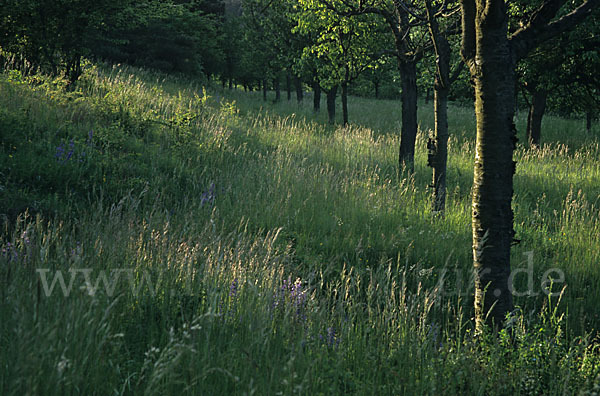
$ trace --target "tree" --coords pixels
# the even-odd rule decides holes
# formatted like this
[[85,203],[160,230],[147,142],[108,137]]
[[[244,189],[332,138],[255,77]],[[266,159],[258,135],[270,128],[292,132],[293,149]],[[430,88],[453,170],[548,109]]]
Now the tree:
[[[595,88],[600,86],[600,78],[596,70],[600,67],[597,49],[600,44],[598,37],[598,25],[596,20],[593,16],[581,23],[572,31],[548,41],[534,50],[524,59],[518,63],[517,72],[523,95],[529,109],[527,118],[526,137],[529,146],[535,148],[540,146],[542,118],[548,106],[554,106],[554,110],[567,117],[577,112],[586,112],[590,105],[594,109]],[[562,49],[557,52],[556,48]]]
[[130,5],[131,1],[103,0],[5,0],[0,10],[0,30],[5,33],[0,36],[0,47],[18,57],[22,66],[29,65],[27,72],[34,73],[41,71],[56,75],[63,73],[71,82],[77,81],[81,73],[81,58],[90,54],[94,42],[105,30],[106,26],[113,24]]
[[221,47],[224,53],[224,67],[220,74],[223,86],[228,85],[229,89],[232,89],[234,84],[234,79],[239,78],[242,73],[241,65],[243,56],[247,51],[241,50],[241,48],[246,49],[245,45],[239,48],[230,44],[232,43],[239,43],[243,44],[244,37],[242,24],[239,16],[225,13],[224,20],[220,27],[222,31],[221,40]]
[[513,176],[517,164],[512,160],[516,142],[516,132],[513,120],[515,108],[516,63],[543,42],[573,27],[591,13],[600,0],[587,0],[573,11],[555,20],[555,17],[567,0],[545,0],[521,27],[509,36],[507,6],[504,0],[461,0],[462,26],[462,36],[461,53],[469,69],[475,85],[475,107],[477,130],[472,209],[473,253],[475,276],[475,317],[477,330],[481,331],[486,323],[496,329],[501,326],[507,314],[514,310],[509,282],[510,272],[510,248],[514,241],[513,214],[511,204],[513,192]]
[[342,17],[366,14],[373,14],[378,16],[385,22],[393,36],[394,51],[397,58],[401,81],[402,122],[401,127],[401,137],[399,155],[399,163],[400,169],[404,169],[411,173],[414,173],[414,157],[417,129],[417,64],[421,59],[428,46],[427,32],[422,28],[424,19],[420,13],[422,8],[418,1],[388,0],[346,0],[342,1],[343,7],[330,0],[317,0]]
[[377,18],[369,14],[357,15],[351,18],[342,17],[336,10],[344,6],[343,1],[338,4],[329,3],[325,4],[321,2],[312,0],[299,0],[303,11],[298,14],[298,25],[295,31],[305,34],[316,32],[316,40],[304,50],[303,57],[314,57],[319,61],[315,63],[317,72],[320,76],[319,81],[327,85],[326,89],[331,95],[335,94],[331,88],[340,84],[342,90],[341,95],[344,126],[348,123],[348,109],[347,105],[348,91],[348,85],[369,67],[374,67],[377,60],[382,54],[383,40],[381,27]]
[[600,108],[600,76],[597,71],[600,67],[600,54],[598,50],[600,42],[598,18],[600,14],[596,13],[579,26],[565,38],[566,44],[561,43],[560,47],[565,56],[565,60],[557,71],[555,87],[553,94],[549,99],[549,107],[560,114],[566,116],[584,113],[587,131],[591,131],[591,121]]
[[[97,56],[115,61],[162,70],[168,72],[177,72],[192,75],[199,75],[203,73],[209,78],[223,68],[225,57],[219,44],[220,40],[218,25],[218,17],[214,15],[207,15],[193,3],[177,4],[171,1],[161,2],[143,2],[135,5],[128,13],[132,22],[119,27],[115,26],[112,32],[113,38],[105,45],[110,52],[97,51]],[[161,36],[161,41],[155,38]]]
[[[435,53],[436,64],[434,86],[434,106],[435,124],[433,137],[428,140],[428,164],[433,170],[432,184],[433,190],[433,213],[443,216],[445,211],[446,191],[446,180],[448,133],[448,120],[447,116],[448,96],[452,82],[456,80],[462,68],[462,63],[459,63],[451,76],[451,48],[447,36],[449,32],[441,30],[438,18],[446,13],[452,13],[447,1],[441,1],[425,0],[426,15],[428,28]],[[450,29],[454,26],[454,21],[445,21]]]
[[29,64],[31,72],[43,71],[54,75],[63,74],[73,83],[81,76],[81,58],[94,57],[110,61],[123,62],[165,70],[195,74],[204,73],[209,77],[223,68],[223,54],[219,45],[218,18],[215,14],[206,14],[204,6],[222,13],[222,4],[217,0],[200,5],[194,1],[178,0],[159,1],[155,0],[142,1],[126,0],[6,0],[0,11],[0,28],[7,33],[0,37],[0,45],[3,50],[12,52]]
[[399,95],[399,90],[395,81],[398,75],[396,59],[389,56],[387,52],[384,56],[378,59],[373,66],[367,69],[353,84],[352,92],[359,96],[372,97],[376,99],[384,98],[397,98]]
[[268,80],[272,80],[272,86],[276,93],[276,101],[280,101],[280,75],[287,62],[286,56],[287,52],[284,42],[291,31],[288,20],[289,3],[285,1],[244,0],[243,5],[243,19],[246,30],[247,54],[252,61],[260,65],[253,70],[262,76],[263,99],[267,101]]

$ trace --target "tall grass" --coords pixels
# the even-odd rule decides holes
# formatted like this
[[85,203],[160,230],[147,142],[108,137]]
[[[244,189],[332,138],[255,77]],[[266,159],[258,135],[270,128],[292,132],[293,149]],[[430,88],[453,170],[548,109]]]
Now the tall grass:
[[[444,220],[431,217],[424,142],[433,117],[423,106],[414,177],[406,180],[397,175],[398,103],[352,98],[350,110],[355,122],[347,128],[329,127],[307,104],[283,103],[265,105],[258,96],[214,88],[206,90],[194,82],[136,69],[89,65],[76,90],[67,92],[65,82],[38,77],[32,82],[14,72],[0,76],[1,184],[4,220],[0,260],[0,394],[388,394],[594,394],[600,380],[597,327],[599,237],[598,198],[598,141],[582,135],[575,124],[562,121],[571,134],[567,144],[558,144],[556,132],[549,133],[549,143],[538,151],[518,150],[515,207],[519,245],[513,249],[515,267],[532,268],[535,296],[520,296],[510,329],[498,336],[472,337],[470,270],[470,195],[474,120],[469,109],[451,107],[448,213]],[[565,280],[552,286],[555,291],[567,285],[558,298],[544,295],[541,275],[552,267],[564,272]],[[516,290],[528,288],[526,273],[516,279]]]

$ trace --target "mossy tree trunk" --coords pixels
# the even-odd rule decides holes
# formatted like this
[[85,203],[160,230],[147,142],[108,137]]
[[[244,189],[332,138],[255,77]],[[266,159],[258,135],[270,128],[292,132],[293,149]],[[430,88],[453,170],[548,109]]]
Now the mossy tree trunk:
[[586,130],[589,134],[591,132],[593,121],[593,114],[592,110],[588,110],[587,112],[586,110]]
[[348,86],[347,82],[343,81],[341,85],[342,90],[341,95],[342,107],[343,121],[343,125],[346,126],[347,125],[349,121],[348,114]]
[[281,99],[281,94],[279,77],[275,77],[273,81],[273,85],[275,92],[275,102],[279,102]]
[[329,123],[331,124],[335,124],[336,106],[336,98],[338,86],[337,85],[326,91],[327,101],[327,107]]
[[434,134],[433,138],[428,141],[429,156],[428,157],[428,165],[432,167],[433,171],[432,183],[433,193],[433,212],[437,215],[444,216],[446,203],[446,182],[447,164],[448,142],[448,128],[447,113],[448,91],[446,87],[441,86],[434,90],[434,113],[435,121]]
[[314,112],[318,112],[320,111],[321,93],[321,88],[318,82],[319,81],[314,81],[312,85],[313,91],[313,108]]
[[508,283],[510,272],[510,247],[514,237],[512,204],[514,164],[512,157],[515,146],[515,130],[513,124],[515,89],[514,59],[507,37],[507,25],[508,21],[504,0],[468,1],[474,6],[470,11],[474,14],[471,20],[472,36],[473,44],[471,57],[465,57],[475,84],[475,107],[477,130],[472,207],[473,250],[475,276],[475,309],[476,327],[481,331],[486,317],[492,326],[501,326],[507,313],[513,310],[512,296]]
[[343,121],[343,126],[347,126],[349,121],[348,112],[348,85],[351,80],[351,75],[350,70],[348,65],[346,63],[344,73],[344,78],[341,84],[342,91],[341,92],[342,109]]
[[510,280],[510,248],[514,238],[512,202],[514,165],[513,154],[516,142],[516,133],[513,121],[516,79],[514,70],[516,62],[541,43],[571,28],[588,16],[600,0],[587,0],[573,11],[557,20],[552,21],[566,0],[546,0],[524,26],[509,37],[506,3],[502,0],[461,0],[462,22],[462,34],[461,53],[470,70],[471,76],[475,84],[475,107],[477,130],[472,206],[473,256],[475,275],[475,317],[477,330],[481,331],[486,323],[496,329],[502,326],[506,315],[514,309]]
[[399,63],[401,82],[402,122],[401,127],[401,136],[399,158],[399,163],[400,169],[406,170],[410,173],[414,173],[414,160],[415,146],[417,131],[417,94],[416,61],[412,60],[401,60]]
[[532,91],[532,99],[529,108],[527,123],[527,141],[530,147],[539,149],[541,140],[541,127],[543,116],[545,112],[547,97],[548,93],[545,89],[537,88]]
[[[433,194],[433,213],[444,217],[446,201],[446,184],[448,141],[448,120],[447,111],[449,89],[452,82],[450,75],[450,59],[451,51],[449,43],[445,35],[440,31],[431,0],[426,0],[426,7],[429,32],[432,40],[436,56],[436,69],[434,85],[434,113],[435,123],[433,135],[428,141],[428,164],[433,170],[432,184]],[[453,78],[456,79],[460,70],[460,66],[455,71]]]
[[297,102],[299,103],[303,101],[303,97],[302,80],[299,76],[295,76],[294,79],[294,83],[295,85]]

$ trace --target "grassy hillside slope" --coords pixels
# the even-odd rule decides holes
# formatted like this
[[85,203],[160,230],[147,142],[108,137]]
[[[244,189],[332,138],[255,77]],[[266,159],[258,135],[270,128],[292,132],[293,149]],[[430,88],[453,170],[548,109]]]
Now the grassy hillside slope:
[[[515,278],[517,310],[511,324],[512,332],[476,341],[472,337],[470,194],[474,148],[474,118],[470,109],[451,107],[448,211],[445,219],[433,219],[429,207],[430,170],[425,166],[425,132],[418,136],[415,178],[402,179],[397,170],[399,103],[350,98],[351,127],[327,127],[324,114],[313,115],[309,103],[263,103],[258,94],[203,88],[198,83],[139,70],[89,65],[75,90],[67,90],[64,82],[41,77],[23,78],[17,71],[0,75],[0,249],[0,394],[98,394],[440,394],[591,394],[600,390],[600,359],[598,341],[600,290],[600,151],[598,134],[586,135],[582,122],[546,118],[542,150],[532,152],[519,147],[514,206],[518,245],[513,248],[513,267],[523,269]],[[432,106],[420,106],[421,131],[433,127]],[[555,298],[546,296],[544,274],[554,277]]]

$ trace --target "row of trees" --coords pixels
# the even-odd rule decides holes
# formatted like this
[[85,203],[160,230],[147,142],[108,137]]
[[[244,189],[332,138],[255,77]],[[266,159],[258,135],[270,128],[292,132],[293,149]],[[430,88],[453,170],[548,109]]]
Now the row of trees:
[[91,56],[219,79],[223,85],[262,89],[265,99],[270,84],[276,92],[276,100],[280,100],[280,81],[285,80],[289,100],[293,80],[298,101],[303,99],[303,86],[312,87],[315,110],[319,110],[322,90],[326,95],[330,122],[335,122],[335,100],[340,87],[344,124],[349,120],[347,101],[351,84],[361,78],[372,82],[376,93],[382,81],[399,81],[401,95],[400,168],[412,174],[417,130],[417,104],[418,80],[434,88],[435,129],[428,143],[429,164],[433,169],[433,212],[444,216],[448,130],[447,105],[455,81],[470,82],[477,121],[477,137],[473,195],[473,258],[477,272],[475,303],[478,328],[482,327],[485,317],[498,326],[512,309],[512,297],[507,283],[510,270],[510,247],[514,241],[512,202],[514,165],[512,158],[516,142],[514,116],[521,92],[529,107],[527,134],[530,145],[539,145],[541,118],[548,103],[557,103],[564,112],[585,111],[590,119],[598,104],[598,31],[596,5],[600,0],[575,1],[557,0],[518,0],[507,3],[503,0],[245,0],[238,4],[217,1],[155,0],[6,0],[0,12],[0,44],[5,60],[32,73],[40,70],[65,75],[74,83],[81,73],[81,58]]
[[[54,74],[64,73],[70,81],[76,81],[81,73],[81,58],[91,57],[216,79],[231,87],[241,85],[247,89],[262,89],[265,97],[269,86],[277,92],[276,100],[280,99],[283,80],[290,99],[293,82],[298,100],[303,98],[302,88],[308,86],[313,91],[314,109],[319,110],[322,90],[328,95],[327,106],[331,122],[335,122],[335,98],[341,93],[343,122],[348,123],[347,96],[349,92],[379,96],[382,89],[388,97],[401,92],[404,142],[399,159],[410,170],[414,153],[411,149],[416,128],[416,101],[418,89],[428,94],[432,88],[439,96],[438,105],[449,98],[473,101],[473,90],[466,68],[462,68],[459,53],[460,18],[457,0],[352,1],[348,0],[242,0],[225,4],[223,0],[97,0],[4,0],[0,9],[0,46],[8,62],[30,72],[43,71]],[[598,88],[598,28],[595,19],[539,48],[518,64],[519,96],[516,101],[529,108],[528,142],[539,146],[541,118],[548,107],[563,115],[586,113],[589,128],[598,106],[597,96]],[[507,10],[509,31],[514,31],[535,12],[541,0],[521,0],[510,4]],[[443,152],[444,120],[443,105],[439,107],[440,129],[430,143],[430,162],[437,170],[442,164]]]
[[204,3],[182,0],[167,1],[149,0],[3,0],[0,9],[0,44],[4,63],[28,73],[44,72],[56,75],[63,74],[73,83],[81,75],[81,61],[85,56],[155,68],[170,72],[178,72],[194,75],[214,73],[222,68],[224,57],[222,49],[226,47],[219,16],[224,14],[223,3]]

